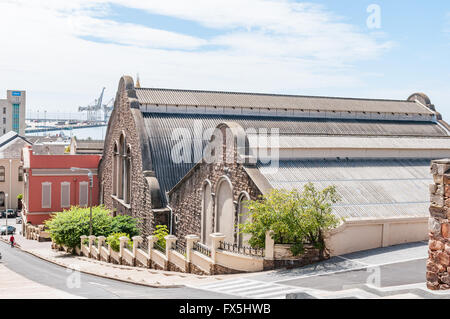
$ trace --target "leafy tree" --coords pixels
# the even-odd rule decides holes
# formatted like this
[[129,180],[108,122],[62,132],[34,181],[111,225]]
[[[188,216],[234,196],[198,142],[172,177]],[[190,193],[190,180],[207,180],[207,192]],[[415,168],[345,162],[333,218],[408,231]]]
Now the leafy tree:
[[116,233],[125,233],[129,235],[129,237],[131,237],[139,235],[139,230],[137,226],[138,222],[138,220],[130,216],[126,215],[117,215],[112,219],[111,226],[111,232]]
[[338,225],[340,220],[332,213],[332,205],[340,200],[334,185],[326,188],[321,191],[317,190],[312,183],[307,183],[301,193],[296,189],[290,191],[274,189],[272,192],[264,196],[259,200],[252,200],[247,203],[248,213],[249,217],[246,223],[239,225],[240,233],[247,233],[251,235],[249,243],[252,247],[259,247],[261,248],[265,246],[265,235],[267,231],[272,230],[274,239],[276,243],[288,243],[293,244],[291,250],[294,255],[302,254],[304,243],[309,243],[314,245],[319,248],[322,256],[325,248],[323,235],[325,231]]

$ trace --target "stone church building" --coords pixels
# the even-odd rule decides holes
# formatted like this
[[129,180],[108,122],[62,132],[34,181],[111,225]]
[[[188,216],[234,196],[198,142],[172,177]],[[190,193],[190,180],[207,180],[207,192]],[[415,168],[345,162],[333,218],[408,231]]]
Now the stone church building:
[[[245,244],[246,238],[236,232],[235,224],[243,221],[241,213],[245,212],[245,201],[267,193],[273,188],[300,189],[309,181],[321,188],[335,184],[342,199],[334,208],[334,213],[346,220],[328,236],[328,244],[334,254],[427,239],[429,169],[431,159],[450,157],[449,128],[426,95],[419,93],[411,95],[407,100],[386,100],[199,91],[147,88],[135,88],[132,77],[124,76],[120,80],[113,112],[109,121],[102,160],[100,164],[101,200],[117,214],[128,214],[140,218],[143,235],[149,235],[157,224],[165,223],[179,239],[188,234],[198,234],[206,245],[211,232],[223,232],[228,243]],[[223,144],[223,161],[209,162],[204,157],[204,149],[219,142]],[[277,132],[276,144],[261,143],[267,133]],[[214,138],[226,131],[232,132],[230,140]]]

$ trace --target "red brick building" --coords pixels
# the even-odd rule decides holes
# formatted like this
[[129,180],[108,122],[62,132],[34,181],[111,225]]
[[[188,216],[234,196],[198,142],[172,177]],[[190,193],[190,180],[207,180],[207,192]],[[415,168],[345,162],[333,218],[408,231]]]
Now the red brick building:
[[85,207],[89,206],[89,179],[87,170],[72,171],[71,167],[89,169],[93,175],[92,205],[99,205],[99,190],[97,174],[97,169],[101,156],[99,155],[74,155],[68,154],[63,151],[49,151],[49,147],[42,145],[34,145],[23,148],[22,157],[24,171],[23,222],[25,226],[29,222],[34,225],[39,225],[49,218],[51,213],[59,212],[74,206],[78,206]]

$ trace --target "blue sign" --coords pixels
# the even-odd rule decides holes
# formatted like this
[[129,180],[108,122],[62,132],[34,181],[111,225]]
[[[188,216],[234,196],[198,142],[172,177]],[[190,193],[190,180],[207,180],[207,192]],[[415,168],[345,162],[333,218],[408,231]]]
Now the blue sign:
[[13,96],[21,96],[21,92],[19,92],[15,91],[15,93],[13,90],[12,95]]

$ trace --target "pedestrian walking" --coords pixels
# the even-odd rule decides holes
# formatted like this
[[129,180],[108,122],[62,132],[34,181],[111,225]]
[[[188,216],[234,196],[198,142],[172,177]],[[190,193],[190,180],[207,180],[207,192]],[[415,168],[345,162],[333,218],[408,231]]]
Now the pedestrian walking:
[[13,235],[11,235],[10,240],[11,248],[13,248],[15,244],[15,239]]

